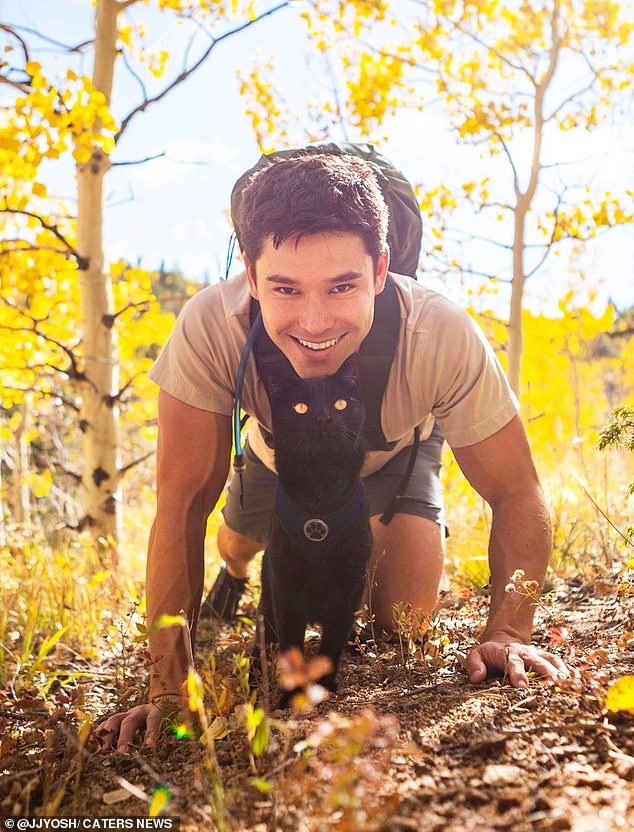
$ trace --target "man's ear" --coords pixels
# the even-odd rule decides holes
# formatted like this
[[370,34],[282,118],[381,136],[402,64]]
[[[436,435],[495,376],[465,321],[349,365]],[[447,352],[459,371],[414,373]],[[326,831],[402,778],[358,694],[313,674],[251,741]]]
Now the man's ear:
[[248,284],[251,296],[256,300],[259,300],[257,290],[256,278],[255,273],[255,268],[248,259],[244,257],[245,266]]
[[380,254],[377,260],[375,279],[375,295],[380,294],[384,289],[388,271],[389,269],[390,253],[389,246],[386,244],[385,248]]

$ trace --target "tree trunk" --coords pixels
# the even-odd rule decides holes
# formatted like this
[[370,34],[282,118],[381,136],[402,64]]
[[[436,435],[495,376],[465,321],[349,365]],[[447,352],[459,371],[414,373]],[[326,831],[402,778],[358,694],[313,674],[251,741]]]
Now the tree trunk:
[[20,407],[21,419],[20,424],[15,433],[14,504],[14,519],[16,523],[22,526],[25,534],[29,535],[31,524],[31,495],[28,481],[29,469],[29,447],[27,435],[31,425],[32,408],[30,395],[27,394]]
[[513,273],[508,330],[508,377],[512,388],[519,400],[520,397],[520,375],[523,346],[522,312],[525,275],[523,260],[524,247],[525,225],[527,207],[524,197],[519,197],[514,212],[513,267]]
[[521,193],[515,169],[513,166],[515,186],[516,203],[514,211],[513,278],[508,330],[509,334],[508,375],[512,387],[519,400],[521,391],[521,362],[523,349],[522,306],[526,276],[523,259],[524,253],[526,217],[535,196],[542,168],[541,153],[545,120],[544,115],[544,99],[552,81],[557,68],[561,45],[559,30],[560,7],[559,0],[554,1],[551,16],[551,43],[548,65],[542,79],[535,79],[533,146],[529,181],[525,192]]
[[[85,379],[80,417],[83,434],[84,467],[81,485],[82,517],[80,527],[90,529],[95,537],[111,537],[116,541],[119,535],[120,507],[117,490],[119,481],[118,408],[116,396],[118,388],[118,359],[115,334],[107,316],[112,314],[112,288],[109,274],[104,273],[103,239],[103,179],[110,165],[108,156],[96,145],[91,160],[77,167],[78,194],[77,239],[78,252],[84,260],[80,273],[81,305]],[[109,105],[111,96],[116,52],[118,4],[115,0],[96,0],[96,30],[93,86],[104,94]]]

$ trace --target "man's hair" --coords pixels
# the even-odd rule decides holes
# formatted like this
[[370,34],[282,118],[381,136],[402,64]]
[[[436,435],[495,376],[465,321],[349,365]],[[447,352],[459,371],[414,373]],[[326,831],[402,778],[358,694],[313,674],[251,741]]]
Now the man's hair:
[[285,240],[323,233],[353,233],[362,238],[366,249],[376,267],[377,259],[386,246],[389,212],[372,167],[361,159],[348,155],[337,155],[313,151],[278,161],[255,172],[241,193],[236,228],[239,244],[244,255],[253,265],[261,254],[265,239],[271,235],[274,248],[278,248]]

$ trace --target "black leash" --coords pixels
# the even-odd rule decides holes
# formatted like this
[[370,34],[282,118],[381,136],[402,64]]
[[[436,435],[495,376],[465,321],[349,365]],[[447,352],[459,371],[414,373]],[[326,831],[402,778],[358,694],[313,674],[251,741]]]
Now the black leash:
[[385,525],[389,524],[397,510],[399,500],[406,496],[406,491],[412,475],[420,443],[420,430],[418,426],[414,429],[414,440],[412,445],[407,468],[387,508],[380,518],[380,522]]

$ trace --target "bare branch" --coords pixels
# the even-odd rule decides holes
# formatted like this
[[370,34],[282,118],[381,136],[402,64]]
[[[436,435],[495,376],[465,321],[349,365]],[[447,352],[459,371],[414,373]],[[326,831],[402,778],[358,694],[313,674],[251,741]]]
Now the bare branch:
[[52,400],[60,401],[66,406],[78,413],[80,412],[80,406],[71,400],[58,393],[49,391],[44,391],[36,387],[19,387],[3,384],[3,389],[19,392],[28,392],[33,393],[40,397],[54,399]]
[[166,157],[166,151],[162,151],[162,152],[152,155],[146,157],[142,159],[137,160],[112,162],[110,167],[123,166],[129,166],[141,164],[161,158]]
[[145,101],[148,97],[146,87],[144,82],[140,75],[137,73],[129,62],[127,54],[122,49],[121,54],[124,65],[141,87],[141,92]]
[[8,85],[13,87],[19,90],[24,93],[28,93],[31,89],[27,83],[13,81],[3,75],[0,75],[0,83]]
[[628,337],[634,334],[634,326],[631,326],[624,329],[620,330],[609,331],[604,334],[611,338],[623,338]]
[[507,66],[526,76],[533,86],[536,86],[537,81],[528,69],[522,64],[517,64],[512,61],[497,49],[488,44],[482,39],[471,31],[463,29],[459,22],[447,20],[453,27],[471,39],[483,48],[493,54]]
[[155,451],[152,451],[139,458],[129,463],[125,466],[121,467],[118,472],[119,476],[122,477],[126,475],[132,468],[139,464],[140,464],[155,454]]
[[476,241],[488,243],[507,250],[512,250],[512,244],[505,244],[493,239],[482,236],[476,235],[453,226],[447,226],[445,231],[461,235],[461,237]]
[[96,389],[95,385],[86,377],[84,372],[79,369],[78,361],[74,351],[81,343],[81,338],[73,347],[69,347],[51,336],[41,331],[38,326],[48,318],[48,314],[45,318],[37,319],[24,310],[17,306],[4,296],[0,296],[0,300],[12,309],[32,322],[30,326],[14,326],[7,324],[0,324],[0,328],[8,331],[21,332],[30,332],[41,338],[46,342],[52,344],[57,347],[66,355],[70,362],[70,369],[64,370],[50,365],[53,369],[66,375],[71,379],[82,382],[86,382],[92,385]]
[[68,253],[67,251],[47,246],[40,246],[29,244],[25,240],[9,240],[6,242],[25,243],[25,245],[2,248],[0,251],[0,257],[7,254],[31,251],[44,251],[57,253],[66,257]]
[[28,216],[37,220],[43,228],[51,232],[55,237],[61,241],[71,255],[76,259],[79,270],[86,270],[89,265],[89,260],[81,256],[77,250],[73,247],[63,235],[56,224],[47,222],[39,215],[33,212],[22,209],[9,208],[5,200],[5,206],[0,209],[0,213],[8,213]]
[[29,63],[30,59],[28,47],[25,40],[9,25],[0,23],[0,30],[5,31],[17,40],[20,44],[22,48],[25,63]]
[[124,117],[119,130],[115,136],[115,143],[117,143],[135,115],[145,110],[148,106],[161,100],[172,90],[186,80],[194,71],[200,67],[219,43],[248,28],[288,6],[290,0],[284,2],[263,13],[256,18],[226,32],[217,38],[211,37],[211,43],[199,59],[188,69],[183,71],[157,95],[147,98]]
[[147,312],[151,303],[158,303],[158,301],[152,298],[137,302],[131,302],[127,304],[115,313],[110,313],[102,315],[102,323],[106,328],[111,329],[118,317],[129,309],[139,308],[143,308],[143,313]]
[[514,190],[516,197],[519,195],[520,191],[518,173],[513,159],[507,144],[499,132],[493,130],[493,133],[500,143],[512,169]]
[[554,220],[549,242],[545,244],[546,248],[542,256],[536,266],[526,275],[526,279],[528,279],[540,269],[550,254],[555,241],[555,237],[558,227],[559,209],[562,203],[566,190],[565,188],[562,193],[558,195],[558,200],[553,212]]
[[587,85],[568,96],[552,111],[550,115],[544,118],[544,122],[546,123],[552,120],[565,106],[586,93],[592,90],[598,78],[598,75]]
[[212,35],[202,23],[202,22],[192,17],[189,19],[196,25],[197,29],[193,33],[187,45],[183,54],[183,60],[182,67],[183,71],[186,71],[189,60],[190,53],[199,31],[203,31],[208,37],[212,38]]
[[432,259],[442,263],[444,268],[436,267],[435,272],[440,275],[446,275],[467,274],[478,277],[482,277],[490,280],[494,280],[501,283],[511,284],[513,279],[507,278],[503,278],[496,274],[475,270],[465,266],[458,265],[454,267],[446,267],[443,261],[439,261],[437,257],[432,256]]
[[156,451],[150,451],[144,456],[138,458],[140,459],[136,459],[119,469],[119,476],[124,477],[135,465],[139,465],[147,459],[148,459],[156,453]]
[[33,35],[46,42],[70,52],[76,52],[81,53],[82,50],[93,43],[94,39],[87,40],[80,43],[75,46],[70,46],[41,33],[40,31],[22,25],[12,24],[6,24],[11,27],[11,29],[22,31]]
[[[561,162],[555,162],[547,164],[542,164],[541,169],[545,170],[553,168],[559,168],[571,165],[579,164],[594,160],[592,156],[588,156],[583,158],[563,161]],[[605,153],[602,158],[604,158],[608,155]]]
[[122,401],[125,393],[139,376],[143,374],[142,372],[138,372],[131,376],[123,387],[118,390],[116,394],[104,396],[104,400],[109,407],[112,407],[116,401]]
[[331,87],[335,103],[336,111],[338,119],[345,141],[348,142],[349,138],[338,89],[337,82],[328,51],[324,51],[324,58],[330,79],[331,83]]

